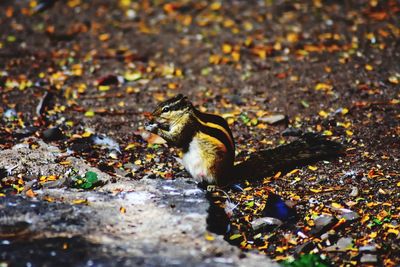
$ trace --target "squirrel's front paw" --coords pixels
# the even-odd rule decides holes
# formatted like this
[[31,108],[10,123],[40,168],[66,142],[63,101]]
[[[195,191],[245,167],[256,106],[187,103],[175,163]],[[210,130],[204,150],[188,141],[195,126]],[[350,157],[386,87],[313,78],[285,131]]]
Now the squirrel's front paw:
[[147,123],[146,121],[145,126],[145,130],[146,130],[153,133],[157,131],[158,125],[157,123]]

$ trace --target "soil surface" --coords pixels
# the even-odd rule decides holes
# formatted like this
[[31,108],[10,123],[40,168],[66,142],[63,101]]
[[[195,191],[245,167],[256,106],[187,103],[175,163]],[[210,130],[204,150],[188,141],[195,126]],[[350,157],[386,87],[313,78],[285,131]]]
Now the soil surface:
[[[0,2],[0,148],[4,153],[17,144],[34,151],[43,148],[42,140],[60,150],[54,158],[34,164],[10,158],[2,158],[0,194],[1,202],[16,202],[14,208],[24,210],[32,199],[43,205],[53,204],[62,211],[64,198],[51,199],[44,191],[86,194],[116,194],[111,184],[139,184],[152,179],[163,185],[189,176],[174,158],[179,153],[155,136],[148,136],[143,129],[149,113],[160,102],[179,93],[185,94],[200,110],[219,114],[227,120],[235,137],[237,160],[242,160],[253,152],[291,142],[295,137],[283,137],[282,132],[316,132],[344,145],[346,154],[335,159],[297,168],[287,173],[278,173],[257,183],[241,183],[242,190],[232,189],[214,195],[211,204],[228,211],[227,222],[231,227],[223,238],[245,251],[251,251],[289,265],[294,260],[306,262],[311,259],[326,265],[399,265],[400,241],[399,114],[400,88],[400,5],[398,1],[228,1],[79,1],[7,1]],[[72,248],[77,242],[88,248],[87,254],[70,253],[89,261],[91,250],[96,255],[93,259],[110,264],[106,249],[98,249],[104,240],[85,239],[86,232],[63,235],[52,234],[51,239],[30,240],[22,244],[10,242],[2,228],[0,237],[3,241],[0,256],[3,262],[18,265],[17,255],[28,248],[53,247],[70,242]],[[265,210],[273,192],[296,209],[297,220],[272,229],[254,230],[254,220],[267,216]],[[89,181],[90,171],[87,167],[74,172],[77,158],[97,169],[98,179]],[[205,230],[206,225],[201,229],[205,234],[196,238],[211,242],[216,235]],[[181,261],[170,260],[178,265],[183,265],[188,254],[182,253]],[[202,265],[202,257],[196,257],[192,265]],[[158,265],[158,259],[148,262],[140,258],[141,263]],[[47,254],[42,251],[37,253],[38,262]],[[42,163],[43,171],[30,169]],[[10,231],[24,232],[23,222],[20,229]],[[138,260],[132,258],[126,265]],[[306,258],[310,254],[319,256]]]

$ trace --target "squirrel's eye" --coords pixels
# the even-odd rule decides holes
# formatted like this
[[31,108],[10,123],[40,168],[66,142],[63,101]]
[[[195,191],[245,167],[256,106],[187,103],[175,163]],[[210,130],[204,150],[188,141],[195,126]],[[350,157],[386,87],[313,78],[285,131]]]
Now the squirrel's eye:
[[162,112],[168,112],[169,111],[169,107],[164,107],[162,110]]

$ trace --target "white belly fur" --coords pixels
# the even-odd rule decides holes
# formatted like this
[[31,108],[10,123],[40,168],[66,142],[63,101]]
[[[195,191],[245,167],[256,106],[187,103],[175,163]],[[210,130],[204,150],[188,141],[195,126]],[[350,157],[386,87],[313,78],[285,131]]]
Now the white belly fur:
[[207,167],[204,160],[201,159],[201,151],[200,146],[198,141],[194,138],[192,142],[190,143],[188,151],[183,156],[182,161],[183,165],[185,168],[191,175],[195,180],[200,181],[206,181],[210,183],[214,183],[215,182],[214,178]]

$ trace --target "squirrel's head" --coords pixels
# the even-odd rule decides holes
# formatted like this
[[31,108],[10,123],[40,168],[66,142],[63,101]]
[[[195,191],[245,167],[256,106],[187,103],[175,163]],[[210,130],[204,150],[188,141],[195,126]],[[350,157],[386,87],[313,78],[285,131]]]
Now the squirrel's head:
[[193,106],[191,102],[186,97],[179,93],[178,95],[159,104],[153,112],[152,115],[153,119],[160,123],[168,124],[177,120],[184,115],[189,114],[193,110]]

